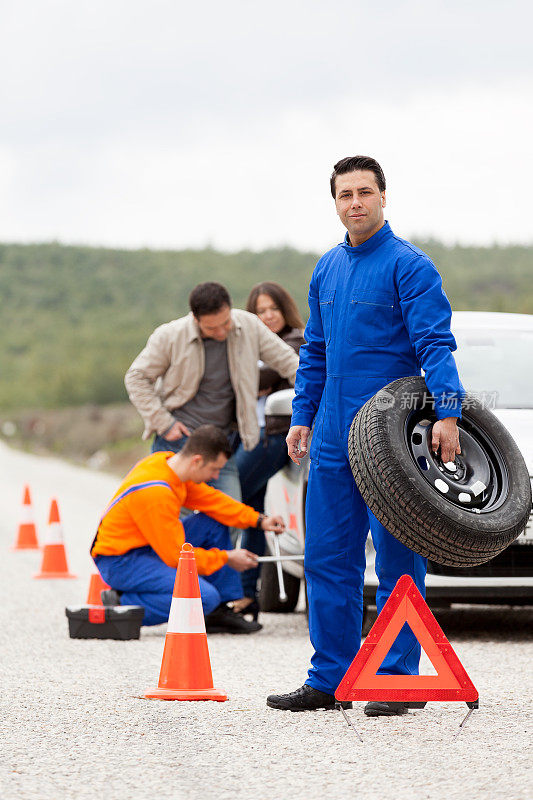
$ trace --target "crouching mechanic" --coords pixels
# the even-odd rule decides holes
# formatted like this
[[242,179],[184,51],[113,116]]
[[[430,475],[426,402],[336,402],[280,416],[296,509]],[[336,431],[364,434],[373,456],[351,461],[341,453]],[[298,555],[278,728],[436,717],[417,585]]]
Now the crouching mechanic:
[[[225,434],[214,426],[205,424],[192,433],[179,453],[157,452],[143,459],[128,473],[101,519],[91,550],[91,554],[102,577],[113,588],[102,593],[105,604],[142,605],[145,609],[144,625],[156,625],[168,620],[180,551],[185,540],[193,545],[199,576],[201,598],[208,632],[251,633],[261,629],[261,625],[233,611],[226,603],[242,598],[242,585],[238,573],[251,568],[257,563],[257,556],[244,549],[232,549],[228,526],[246,529],[251,526],[281,534],[285,526],[281,517],[268,517],[207,485],[204,481],[215,479],[231,455]],[[179,517],[182,505],[202,513],[192,514],[182,522]]]

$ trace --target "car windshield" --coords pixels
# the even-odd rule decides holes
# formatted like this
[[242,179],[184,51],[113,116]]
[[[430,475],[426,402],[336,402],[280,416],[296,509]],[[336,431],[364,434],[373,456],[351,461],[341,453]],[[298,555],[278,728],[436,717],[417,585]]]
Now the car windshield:
[[461,380],[466,390],[480,396],[489,408],[533,408],[533,373],[531,356],[533,352],[533,331],[523,330],[458,329],[453,330],[457,343],[457,351],[455,356]]

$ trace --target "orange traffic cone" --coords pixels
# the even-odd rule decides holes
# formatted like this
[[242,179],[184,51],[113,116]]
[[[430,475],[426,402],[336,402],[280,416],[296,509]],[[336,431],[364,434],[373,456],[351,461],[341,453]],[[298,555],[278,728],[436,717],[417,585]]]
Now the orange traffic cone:
[[151,699],[174,700],[208,700],[225,701],[229,698],[224,692],[214,689],[201,599],[196,564],[192,545],[185,543],[182,548],[179,560],[167,630],[158,687],[147,690],[144,696]]
[[77,576],[69,573],[63,536],[58,509],[57,502],[54,498],[51,502],[47,535],[43,553],[43,558],[41,566],[41,572],[34,575],[34,578],[76,578]]
[[99,573],[95,573],[90,575],[90,580],[86,604],[89,605],[103,605],[100,594],[102,590],[106,590],[112,588],[107,584],[106,584]]
[[31,501],[29,486],[25,485],[24,489],[22,511],[22,520],[18,528],[17,538],[12,550],[29,549],[39,549]]

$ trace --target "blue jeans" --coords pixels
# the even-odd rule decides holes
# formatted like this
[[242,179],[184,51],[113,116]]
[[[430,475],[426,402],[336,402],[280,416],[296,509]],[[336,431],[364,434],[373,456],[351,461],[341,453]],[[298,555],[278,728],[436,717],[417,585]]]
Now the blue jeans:
[[[239,502],[241,501],[241,484],[239,478],[239,474],[236,462],[236,454],[234,454],[221,470],[218,479],[208,482],[208,485],[223,492]],[[166,440],[162,436],[156,435],[152,443],[151,450],[152,453],[159,451],[171,451],[178,453],[182,448],[187,440],[185,436],[175,441]]]
[[[265,429],[261,427],[260,440],[253,450],[247,451],[240,445],[234,457],[237,465],[240,478],[243,502],[251,506],[258,511],[263,512],[266,489],[268,480],[284,466],[288,457],[284,434],[272,434],[265,438]],[[248,528],[243,534],[241,546],[260,556],[264,555],[265,549],[265,537],[263,531],[252,528]],[[259,566],[241,573],[244,596],[251,598],[255,597],[260,568]]]
[[[116,556],[107,556],[99,555],[94,558],[97,567],[104,580],[114,589],[122,593],[121,605],[139,605],[145,607],[145,616],[142,625],[157,625],[167,621],[170,609],[177,569],[166,565],[150,546],[133,549],[122,555]],[[209,576],[198,576],[204,614],[208,614],[223,602],[240,598],[242,594],[240,577],[236,571],[226,565]],[[197,547],[209,548],[214,547],[226,550],[232,549],[228,528],[205,514],[191,514],[183,523],[186,541]]]

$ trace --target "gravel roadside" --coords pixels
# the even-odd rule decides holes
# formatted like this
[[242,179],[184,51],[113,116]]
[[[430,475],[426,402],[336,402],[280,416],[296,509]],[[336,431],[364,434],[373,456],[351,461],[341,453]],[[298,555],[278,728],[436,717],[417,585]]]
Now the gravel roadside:
[[[1,697],[0,800],[61,798],[141,800],[158,796],[180,800],[262,800],[342,798],[453,798],[529,800],[533,795],[530,749],[531,743],[531,665],[533,658],[533,609],[461,608],[443,612],[438,618],[480,693],[480,705],[457,740],[453,740],[467,707],[463,704],[432,704],[403,718],[366,719],[360,703],[350,713],[364,741],[361,745],[338,712],[291,714],[266,709],[265,696],[272,691],[289,691],[302,684],[311,651],[304,614],[262,615],[263,631],[251,637],[209,636],[209,644],[215,685],[228,692],[228,703],[157,702],[140,699],[145,689],[157,684],[166,626],[142,630],[140,642],[69,640],[64,606],[85,601],[92,564],[87,552],[99,515],[117,485],[117,479],[54,460],[16,452],[0,442],[0,529],[2,602],[0,606]],[[23,483],[30,483],[41,536],[51,496],[58,498],[71,569],[79,580],[33,581],[32,576],[40,564],[39,552],[10,552],[19,518]]]

